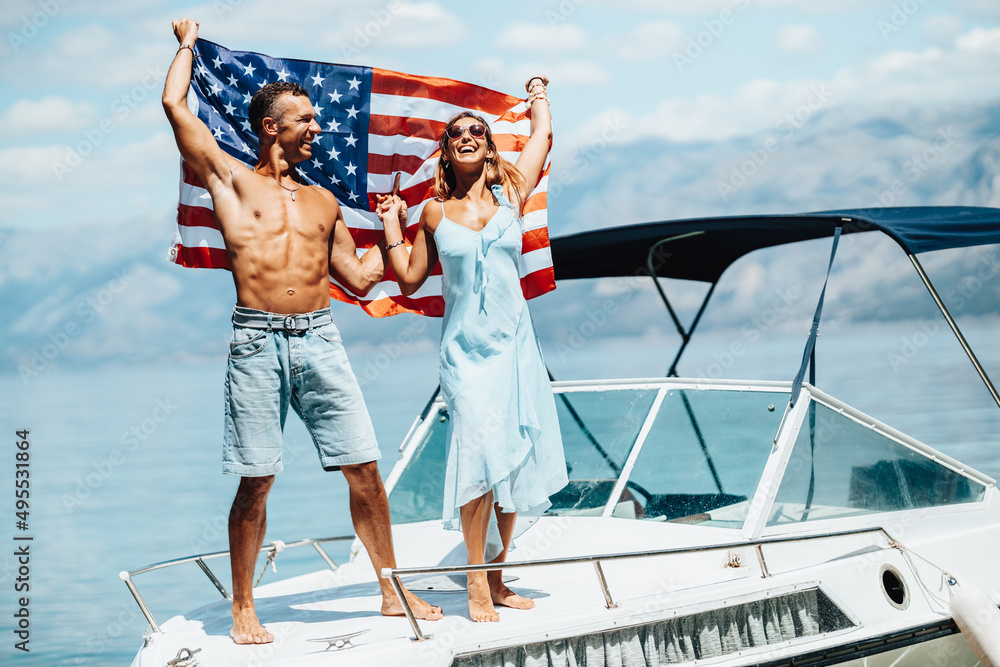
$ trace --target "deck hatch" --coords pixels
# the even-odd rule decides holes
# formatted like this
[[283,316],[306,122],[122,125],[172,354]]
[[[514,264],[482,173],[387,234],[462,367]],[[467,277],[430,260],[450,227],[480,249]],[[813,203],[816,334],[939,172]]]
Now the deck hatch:
[[855,627],[854,623],[818,587],[718,608],[665,620],[603,632],[456,656],[452,667],[487,667],[512,665],[538,667],[573,664],[583,667],[603,667],[614,664],[624,667],[645,667],[650,664],[669,665],[723,656]]

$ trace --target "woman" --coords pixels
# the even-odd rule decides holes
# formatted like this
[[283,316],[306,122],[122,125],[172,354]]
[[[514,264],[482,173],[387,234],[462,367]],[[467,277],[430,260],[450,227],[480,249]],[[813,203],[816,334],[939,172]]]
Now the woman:
[[[450,416],[443,520],[449,529],[459,516],[470,564],[504,563],[518,511],[537,516],[549,506],[548,497],[567,484],[565,462],[552,392],[519,281],[518,266],[521,248],[520,214],[533,186],[539,180],[550,145],[551,122],[543,77],[533,77],[526,85],[531,115],[531,134],[514,166],[500,156],[486,121],[466,111],[450,120],[440,140],[441,152],[435,182],[436,199],[424,204],[416,238],[408,256],[398,218],[402,205],[398,197],[381,197],[377,210],[384,224],[388,257],[402,293],[409,296],[419,288],[440,259],[445,307],[440,355],[440,381]],[[469,611],[474,621],[499,621],[494,604],[529,610],[535,603],[503,586],[501,570],[468,573]]]

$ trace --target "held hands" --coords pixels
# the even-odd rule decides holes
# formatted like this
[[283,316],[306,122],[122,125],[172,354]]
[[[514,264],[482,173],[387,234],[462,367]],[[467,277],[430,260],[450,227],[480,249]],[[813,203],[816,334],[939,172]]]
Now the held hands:
[[177,39],[179,44],[184,45],[193,46],[198,37],[198,33],[199,23],[191,19],[183,18],[181,20],[173,21],[172,24],[173,31]]
[[405,201],[399,197],[400,173],[397,173],[394,179],[393,188],[391,194],[387,195],[376,195],[377,206],[376,207],[376,212],[380,220],[385,224],[386,220],[396,216],[400,227],[401,232],[404,236],[407,224],[407,205]]
[[405,230],[407,222],[407,206],[404,200],[397,195],[376,195],[377,202],[376,211],[379,218],[384,224],[387,220],[398,219],[401,230]]

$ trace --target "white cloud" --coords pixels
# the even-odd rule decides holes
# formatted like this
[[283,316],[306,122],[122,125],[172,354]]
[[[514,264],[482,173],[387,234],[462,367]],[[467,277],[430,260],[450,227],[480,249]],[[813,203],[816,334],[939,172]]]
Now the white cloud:
[[644,22],[625,35],[618,46],[618,51],[621,57],[632,60],[657,60],[671,56],[683,48],[688,35],[681,26],[671,21],[651,21]]
[[[459,17],[436,2],[401,2],[397,20],[393,20],[386,28],[384,38],[378,43],[378,47],[389,50],[399,50],[433,48],[441,48],[446,45],[451,46],[464,41],[467,31],[463,22]],[[372,24],[368,21],[366,27]]]
[[903,103],[908,105],[973,102],[996,98],[996,79],[1000,74],[1000,29],[976,28],[957,38],[954,49],[931,48],[924,51],[893,51],[841,68],[830,80],[810,79],[782,81],[759,79],[742,84],[730,95],[703,95],[693,99],[666,99],[650,112],[632,117],[636,133],[661,137],[676,141],[718,140],[807,121],[824,111],[844,106],[873,108]]
[[123,34],[102,24],[90,24],[69,29],[59,33],[41,49],[22,49],[17,67],[7,63],[2,70],[2,79],[22,90],[61,88],[67,86],[86,86],[98,92],[127,86],[144,85],[152,78],[157,79],[154,88],[161,88],[175,43],[168,29],[161,37],[151,39],[140,30],[129,31]]
[[91,104],[53,95],[44,97],[38,101],[22,99],[15,102],[0,115],[0,135],[9,138],[77,130],[92,124],[97,119],[97,111]]
[[[752,6],[756,8],[785,8],[809,14],[840,12],[855,8],[865,8],[870,6],[869,0],[701,0],[697,3],[684,0],[598,0],[601,4],[610,5],[619,10],[647,13],[654,12],[666,14],[693,14],[706,15],[710,12],[720,12],[726,10],[740,11],[748,9]],[[971,2],[990,2],[990,0],[967,0]]]
[[0,150],[0,180],[8,187],[14,188],[17,192],[22,193],[29,189],[33,192],[32,197],[36,196],[39,187],[51,182],[53,178],[53,164],[59,160],[63,159],[68,149],[64,146],[54,145],[41,146],[19,147]]
[[954,44],[956,38],[960,32],[960,22],[958,18],[952,15],[945,14],[933,17],[924,22],[923,26],[924,32],[929,40],[935,45],[944,48],[946,48]]
[[0,150],[0,180],[7,186],[0,200],[0,225],[16,227],[28,226],[33,227],[65,223],[68,217],[81,221],[94,219],[115,220],[130,215],[141,215],[143,211],[163,211],[176,206],[178,153],[171,135],[164,131],[129,142],[125,135],[94,133],[92,141],[81,134],[81,141],[72,144]]
[[495,38],[495,44],[502,49],[532,52],[543,51],[556,51],[561,52],[577,50],[587,44],[587,34],[576,25],[569,23],[546,25],[517,22],[511,24]]
[[978,27],[973,29],[968,33],[959,37],[956,42],[957,49],[964,52],[996,55],[1000,55],[1000,28],[989,29]]
[[[200,33],[205,37],[224,44],[240,45],[247,50],[261,50],[277,57],[286,57],[286,53],[270,53],[276,43],[290,43],[298,45],[302,49],[294,55],[306,59],[343,62],[371,62],[373,50],[389,51],[442,48],[464,41],[468,32],[460,17],[436,2],[421,2],[370,0],[330,2],[325,0],[304,0],[296,4],[294,12],[277,12],[271,0],[252,0],[232,5],[223,0],[206,7]],[[327,21],[321,22],[303,17],[328,17]]]
[[811,25],[785,25],[778,33],[778,47],[780,51],[788,53],[799,54],[817,53],[823,50],[823,42],[817,29]]
[[594,86],[611,82],[611,76],[605,66],[598,62],[578,59],[568,60],[561,58],[552,58],[530,62],[513,63],[496,58],[486,58],[478,61],[472,65],[471,70],[476,76],[471,82],[496,90],[509,91],[516,95],[521,95],[524,91],[524,84],[530,77],[541,74],[550,78],[550,96],[559,87]]
[[762,79],[747,82],[738,88],[732,96],[702,95],[693,100],[669,99],[660,103],[653,112],[635,119],[636,131],[677,141],[719,140],[742,135],[780,123],[788,114],[813,115],[837,98],[837,93],[818,81],[809,80],[784,83]]

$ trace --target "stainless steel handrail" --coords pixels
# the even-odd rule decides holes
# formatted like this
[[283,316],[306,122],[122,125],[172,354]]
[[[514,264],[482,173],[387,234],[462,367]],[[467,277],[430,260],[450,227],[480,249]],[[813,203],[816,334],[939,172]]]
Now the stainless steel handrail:
[[[170,560],[119,573],[119,577],[126,585],[149,624],[154,633],[163,633],[131,578],[149,572],[192,562],[197,564],[225,599],[232,599],[222,584],[205,563],[206,560],[230,556],[230,551],[220,551],[203,554],[199,554]],[[306,539],[291,543],[284,543],[284,549],[312,545],[320,556],[330,567],[335,572],[338,568],[336,564],[322,547],[322,543],[346,541],[356,539],[353,535],[313,539]],[[260,552],[269,552],[276,547],[272,544],[261,547]]]
[[808,535],[786,536],[692,547],[681,547],[649,551],[560,558],[495,564],[440,566],[421,568],[383,568],[380,573],[381,578],[389,579],[414,633],[416,642],[426,640],[404,594],[400,576],[423,574],[457,574],[480,571],[509,570],[556,565],[594,563],[599,582],[606,602],[606,608],[613,608],[618,606],[613,599],[599,563],[603,562],[680,554],[686,554],[739,548],[756,547],[763,578],[771,576],[766,565],[761,546],[791,542],[799,542],[880,532],[888,541],[886,548],[897,548],[898,544],[883,527],[873,527]]

